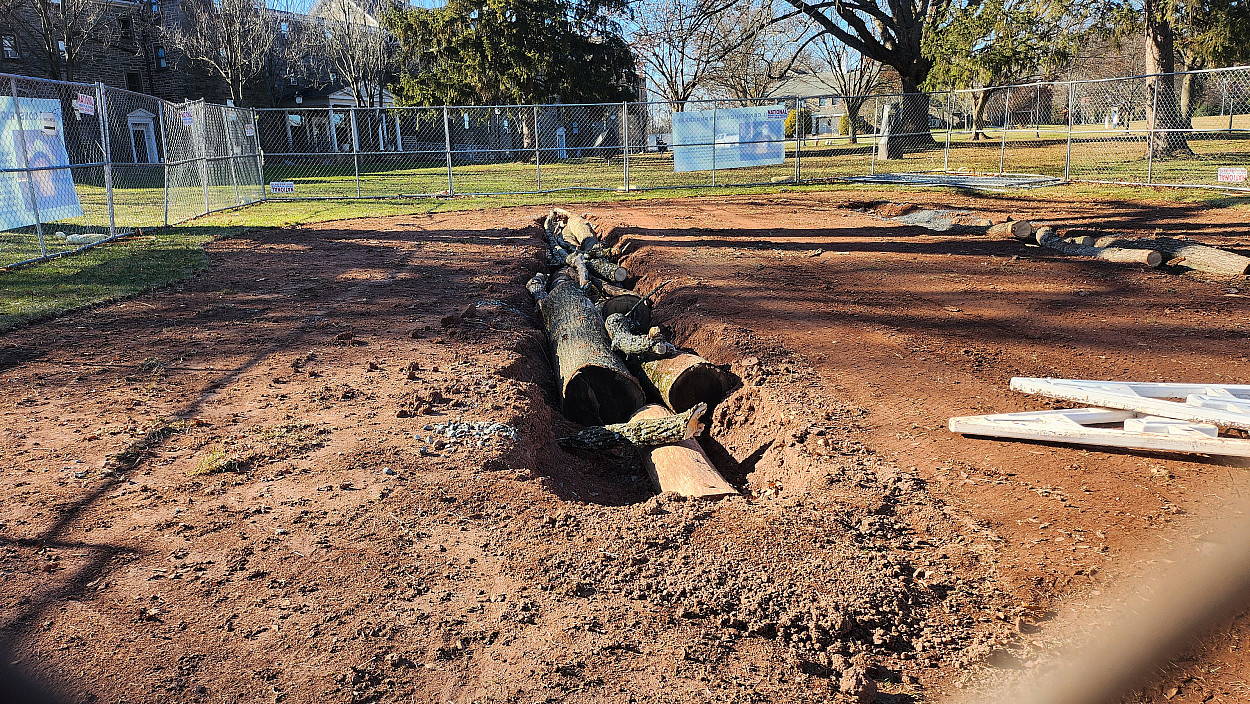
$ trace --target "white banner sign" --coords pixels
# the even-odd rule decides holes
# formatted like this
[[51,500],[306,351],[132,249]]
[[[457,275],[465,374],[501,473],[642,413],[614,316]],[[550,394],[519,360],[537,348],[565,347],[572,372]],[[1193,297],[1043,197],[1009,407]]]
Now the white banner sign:
[[293,194],[295,191],[295,186],[294,182],[271,182],[270,187],[271,193],[278,193]]
[[674,166],[675,172],[739,168],[764,165],[782,164],[785,160],[785,122],[789,112],[784,106],[775,105],[673,113],[672,117]]
[[1248,171],[1246,167],[1219,167],[1217,173],[1218,181],[1222,183],[1242,183],[1247,181]]

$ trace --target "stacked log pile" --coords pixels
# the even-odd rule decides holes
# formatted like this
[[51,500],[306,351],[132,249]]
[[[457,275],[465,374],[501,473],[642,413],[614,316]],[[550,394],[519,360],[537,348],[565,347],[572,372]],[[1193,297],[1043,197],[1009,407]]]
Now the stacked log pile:
[[591,427],[558,442],[565,447],[595,451],[623,445],[637,449],[658,490],[709,498],[738,493],[716,471],[693,437],[702,432],[710,410],[727,392],[726,380],[718,368],[697,355],[677,350],[652,323],[649,298],[623,286],[630,278],[629,271],[614,260],[620,252],[604,246],[588,218],[557,207],[541,221],[550,271],[535,275],[526,285],[541,313],[554,360],[563,413],[571,420]]
[[1075,228],[1069,229],[1062,235],[1046,225],[1037,229],[1025,221],[1009,221],[989,227],[988,234],[1019,239],[1034,239],[1037,244],[1069,255],[1086,257],[1115,263],[1138,264],[1149,267],[1178,266],[1221,276],[1250,276],[1250,257],[1245,256],[1185,239],[1162,237],[1146,237],[1136,238],[1117,235],[1105,235]]

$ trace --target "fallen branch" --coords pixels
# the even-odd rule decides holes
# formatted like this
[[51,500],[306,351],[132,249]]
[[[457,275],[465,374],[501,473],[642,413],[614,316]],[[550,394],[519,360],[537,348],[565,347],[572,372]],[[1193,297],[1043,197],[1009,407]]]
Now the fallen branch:
[[701,404],[683,413],[655,418],[649,417],[641,418],[635,417],[627,422],[586,428],[573,436],[557,439],[559,445],[569,448],[592,450],[603,450],[625,444],[641,447],[647,447],[678,443],[701,434],[704,426],[700,418],[707,410],[705,405]]
[[635,334],[627,314],[617,313],[608,317],[605,321],[605,326],[611,340],[612,349],[623,356],[627,364],[635,364],[673,355],[677,352],[676,348],[664,339],[658,327],[651,327],[647,335]]
[[1163,262],[1163,256],[1158,252],[1153,250],[1137,249],[1126,249],[1110,247],[1094,247],[1075,244],[1067,241],[1060,237],[1049,227],[1041,227],[1036,234],[1038,244],[1071,255],[1082,256],[1109,262],[1132,264],[1141,264],[1151,267],[1159,267]]

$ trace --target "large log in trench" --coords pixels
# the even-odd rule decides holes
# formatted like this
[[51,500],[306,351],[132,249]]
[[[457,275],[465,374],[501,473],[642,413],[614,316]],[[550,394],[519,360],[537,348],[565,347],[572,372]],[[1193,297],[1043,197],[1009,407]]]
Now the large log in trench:
[[1113,236],[1105,236],[1095,241],[1095,246],[1153,250],[1165,255],[1168,260],[1178,260],[1179,265],[1196,270],[1224,276],[1241,276],[1250,274],[1250,257],[1194,242],[1170,238],[1144,238],[1136,239]]
[[560,233],[564,239],[586,250],[592,249],[598,244],[598,240],[594,233],[593,229],[586,219],[576,214],[561,208],[553,208],[552,213],[557,216],[564,219],[564,226]]
[[[738,491],[719,474],[695,439],[691,438],[677,443],[653,447],[642,451],[643,463],[653,483],[660,492],[675,492],[688,497],[711,498],[736,495]],[[665,418],[670,412],[658,404],[650,404],[635,412],[633,420]]]
[[555,361],[556,375],[559,380],[564,415],[574,421],[588,426],[626,421],[645,402],[642,387],[614,352],[598,310],[571,278],[553,277],[553,287],[540,298],[539,304]]
[[682,353],[672,357],[643,362],[638,365],[639,380],[649,394],[658,399],[675,412],[681,412],[704,402],[710,408],[723,399],[726,391],[726,380],[722,371],[703,358],[691,353]]
[[628,315],[635,329],[648,329],[651,325],[651,313],[649,305],[645,303],[640,304],[642,298],[630,290],[615,286],[602,281],[596,281],[594,287],[596,303],[605,322],[611,315],[618,313]]
[[1140,264],[1151,267],[1159,267],[1163,262],[1163,257],[1159,252],[1152,250],[1086,246],[1072,243],[1060,237],[1050,227],[1041,227],[1036,234],[1038,244],[1071,255],[1082,256],[1115,263]]

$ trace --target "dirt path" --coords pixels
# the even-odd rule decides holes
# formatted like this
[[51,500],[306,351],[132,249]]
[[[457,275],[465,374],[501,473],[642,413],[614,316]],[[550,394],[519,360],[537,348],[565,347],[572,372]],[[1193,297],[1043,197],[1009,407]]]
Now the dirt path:
[[[1247,300],[1207,281],[1056,259],[1020,245],[942,236],[852,211],[847,195],[638,202],[593,210],[636,248],[631,260],[645,288],[665,278],[679,279],[655,312],[685,343],[736,373],[743,385],[719,408],[706,448],[744,497],[710,504],[654,496],[633,458],[566,454],[553,440],[574,427],[551,411],[551,373],[522,283],[540,266],[532,209],[351,221],[214,242],[210,270],[181,287],[17,331],[0,340],[0,616],[0,678],[74,701],[276,702],[743,701],[931,701],[973,675],[1028,656],[1030,641],[1047,637],[1044,611],[1100,587],[1114,562],[1214,511],[1245,483],[1236,469],[1188,460],[956,438],[942,429],[949,414],[1041,407],[1005,390],[1011,374],[1247,379]],[[1243,247],[1228,212],[1097,204],[1063,203],[1067,218],[1139,230],[1186,224]],[[1181,701],[1238,701],[1244,662],[1225,648],[1174,674]],[[992,202],[993,213],[1058,206],[1035,198]],[[961,195],[934,195],[946,208],[984,204]]]

